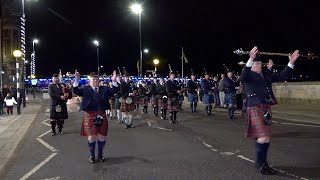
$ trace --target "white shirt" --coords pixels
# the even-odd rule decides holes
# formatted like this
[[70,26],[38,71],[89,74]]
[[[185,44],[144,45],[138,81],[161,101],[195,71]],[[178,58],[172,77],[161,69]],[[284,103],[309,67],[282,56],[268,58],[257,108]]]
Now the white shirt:
[[6,104],[6,106],[13,106],[13,105],[18,103],[16,101],[13,96],[11,99],[7,99],[7,96],[4,100],[4,101]]

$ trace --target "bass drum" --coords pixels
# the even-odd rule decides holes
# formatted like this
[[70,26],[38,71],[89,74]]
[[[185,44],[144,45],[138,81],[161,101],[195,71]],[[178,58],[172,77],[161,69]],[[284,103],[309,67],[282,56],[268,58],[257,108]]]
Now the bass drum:
[[127,97],[126,100],[126,104],[132,104],[133,101],[131,97]]

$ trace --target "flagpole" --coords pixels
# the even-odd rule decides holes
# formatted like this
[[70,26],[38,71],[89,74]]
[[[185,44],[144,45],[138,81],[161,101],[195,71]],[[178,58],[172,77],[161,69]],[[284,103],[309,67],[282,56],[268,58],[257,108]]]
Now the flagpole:
[[[184,62],[183,64],[184,59],[185,58],[181,58],[182,63],[181,61],[182,65],[182,70],[181,73],[182,71],[181,75],[183,79],[184,71],[184,66],[183,68]],[[182,48],[182,57],[183,57],[183,46]]]

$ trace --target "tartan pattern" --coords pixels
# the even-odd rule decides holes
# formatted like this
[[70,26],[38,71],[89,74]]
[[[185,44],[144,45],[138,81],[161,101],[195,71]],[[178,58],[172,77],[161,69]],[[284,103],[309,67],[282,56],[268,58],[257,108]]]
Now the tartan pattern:
[[159,105],[160,109],[164,109],[167,108],[168,104],[166,99],[165,102],[162,97],[160,98],[159,96],[158,101],[158,107]]
[[134,103],[128,104],[126,103],[126,99],[121,99],[121,103],[120,110],[122,112],[129,112],[134,111],[135,107]]
[[233,108],[237,108],[237,99],[236,94],[234,94],[228,93],[230,94],[225,94],[225,101],[227,105],[228,103],[228,107]]
[[242,111],[242,115],[243,117],[247,117],[247,112],[246,114],[247,108],[247,99],[248,98],[244,97],[242,103],[243,101]]
[[138,97],[139,96],[134,96],[133,99],[133,104],[137,105],[138,103],[139,105],[139,101],[140,101]]
[[265,125],[264,120],[264,111],[269,110],[271,115],[271,110],[270,105],[266,104],[258,104],[258,105],[247,107],[246,127],[246,133],[245,131],[246,137],[252,138],[269,137],[273,136],[272,135],[272,125]]
[[55,105],[51,105],[50,110],[50,119],[68,119],[68,116],[67,107],[66,103],[65,103],[61,105],[61,112],[56,112],[55,107]]
[[167,108],[169,111],[178,111],[180,108],[179,101],[178,97],[174,97],[176,98],[173,102],[173,99],[172,98],[168,98],[168,99],[167,105],[168,103]]
[[188,93],[188,99],[190,103],[195,102],[199,101],[198,100],[198,98],[197,94],[193,93]]
[[116,98],[112,97],[109,99],[110,109],[113,110],[115,109],[115,99]]
[[152,96],[151,99],[151,105],[154,106],[158,106],[158,96]]
[[140,102],[139,100],[140,103],[139,104],[144,106],[148,106],[149,101],[150,101],[149,97],[145,96],[146,97],[140,97]]
[[[81,132],[81,136],[93,136],[99,134],[104,135],[102,136],[107,136],[108,132],[108,121],[106,115],[106,113],[102,111],[98,112],[93,112],[89,111],[91,112],[84,112],[83,114],[83,118]],[[98,129],[94,124],[94,119],[95,115],[99,115],[98,114],[102,116],[103,117],[103,121],[100,127]]]
[[203,97],[203,104],[206,105],[212,105],[213,101],[214,103],[214,97],[212,93],[212,95],[206,94],[204,94]]

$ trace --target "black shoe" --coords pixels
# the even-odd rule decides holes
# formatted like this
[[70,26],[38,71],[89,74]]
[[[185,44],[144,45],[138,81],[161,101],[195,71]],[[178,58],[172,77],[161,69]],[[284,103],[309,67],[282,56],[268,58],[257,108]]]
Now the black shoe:
[[57,134],[53,132],[51,135],[54,136]]
[[180,123],[178,121],[174,120],[174,123],[176,124]]
[[276,170],[271,167],[270,167],[266,162],[265,167],[271,174],[277,174],[277,170]]
[[130,128],[130,126],[126,124],[125,127],[126,129]]
[[174,124],[174,121],[172,120],[170,120],[170,124]]
[[99,157],[98,160],[100,162],[104,162],[105,160],[105,158],[103,157]]
[[63,131],[58,132],[61,134],[59,135],[63,135]]
[[94,164],[95,162],[95,158],[92,156],[90,156],[88,160],[90,162],[88,163]]
[[264,175],[274,175],[276,173],[272,168],[265,164],[261,165],[257,167],[258,172]]
[[129,128],[134,128],[136,127],[132,124],[128,125],[131,127]]

